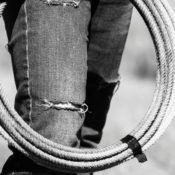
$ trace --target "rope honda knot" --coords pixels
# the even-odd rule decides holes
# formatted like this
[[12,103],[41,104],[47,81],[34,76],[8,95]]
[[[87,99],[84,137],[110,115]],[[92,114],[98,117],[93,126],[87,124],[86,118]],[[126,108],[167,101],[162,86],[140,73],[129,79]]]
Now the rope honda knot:
[[[98,149],[80,149],[64,146],[53,142],[40,135],[27,125],[9,103],[0,84],[0,134],[7,140],[9,144],[37,163],[48,168],[59,171],[72,172],[90,172],[102,170],[125,162],[135,157],[139,158],[142,163],[146,158],[143,153],[152,145],[156,142],[165,131],[168,126],[171,122],[175,115],[175,38],[175,15],[172,9],[166,0],[130,0],[142,16],[148,28],[152,38],[156,52],[157,68],[156,90],[155,91],[152,102],[145,116],[136,127],[123,142],[116,143],[110,146]],[[68,103],[64,104],[60,103],[56,104],[44,100],[46,107],[53,107],[59,109],[75,109],[85,113],[87,109],[85,104],[78,106],[72,103]],[[5,6],[0,6],[1,11]]]

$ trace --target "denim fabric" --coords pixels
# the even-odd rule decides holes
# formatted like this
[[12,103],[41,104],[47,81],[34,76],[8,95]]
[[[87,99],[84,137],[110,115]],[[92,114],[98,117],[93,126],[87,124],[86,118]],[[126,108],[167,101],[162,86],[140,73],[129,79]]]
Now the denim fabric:
[[[84,121],[84,116],[77,112],[62,110],[50,109],[44,106],[43,100],[46,99],[49,101],[58,102],[72,102],[82,104],[85,100],[86,73],[87,71],[87,28],[90,18],[90,1],[82,1],[80,8],[74,8],[70,6],[65,7],[61,6],[49,6],[38,0],[26,0],[21,2],[21,5],[17,13],[13,27],[9,29],[7,25],[9,33],[9,50],[12,56],[14,72],[17,89],[17,93],[15,101],[15,108],[27,123],[36,131],[51,140],[65,145],[77,147],[79,144],[78,133]],[[6,24],[10,23],[11,18],[8,16],[19,1],[9,1],[4,17]],[[6,20],[6,14],[8,17]]]
[[[89,111],[86,115],[85,121],[81,131],[81,147],[86,147],[95,148],[101,140],[104,126],[106,121],[107,114],[112,96],[118,86],[120,82],[120,77],[118,71],[124,47],[127,36],[131,18],[132,12],[132,7],[131,3],[127,0],[99,0],[97,1],[92,1],[92,13],[91,22],[89,28],[88,58],[88,68],[89,72],[87,78],[86,97],[86,102],[89,107]],[[90,72],[92,72],[99,76],[92,75]]]
[[92,2],[93,7],[92,10],[93,15],[91,20],[90,31],[90,41],[88,45],[88,69],[93,72],[101,76],[107,82],[117,82],[119,78],[118,71],[123,51],[127,35],[131,17],[132,11],[132,5],[129,0],[99,0]]
[[[98,130],[92,129],[91,125],[85,126],[88,122],[88,116],[84,125],[85,115],[80,113],[66,110],[60,110],[46,107],[43,102],[45,100],[55,103],[60,102],[72,102],[80,104],[84,103],[86,99],[86,87],[87,71],[92,72],[100,76],[105,81],[110,83],[118,81],[118,70],[128,30],[131,15],[132,7],[128,0],[98,0],[94,1],[88,0],[75,1],[80,3],[78,7],[69,6],[51,5],[45,4],[43,0],[7,0],[7,6],[3,15],[8,38],[8,46],[12,59],[14,74],[17,90],[15,101],[15,109],[28,124],[36,131],[45,137],[55,142],[72,147],[80,147],[80,142],[90,131],[93,138],[96,132],[101,134],[103,127]],[[98,117],[98,122],[104,127],[106,117],[102,118]],[[99,143],[95,136],[90,142]],[[86,128],[86,132],[83,133],[83,128]],[[96,124],[94,119],[93,124]],[[48,174],[52,174],[50,171]]]

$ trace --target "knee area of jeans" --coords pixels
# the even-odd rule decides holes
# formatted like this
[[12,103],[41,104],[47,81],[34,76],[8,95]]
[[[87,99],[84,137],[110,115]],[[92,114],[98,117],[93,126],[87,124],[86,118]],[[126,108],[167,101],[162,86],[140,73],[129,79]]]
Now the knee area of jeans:
[[31,116],[30,126],[37,132],[47,138],[57,143],[73,147],[77,147],[79,143],[78,144],[79,133],[85,119],[85,113],[87,109],[88,108],[84,108],[80,103],[80,108],[79,108],[75,106],[67,106],[63,103],[52,102],[48,101],[44,100],[46,101],[42,101],[34,102],[33,104]]
[[88,106],[85,103],[79,104],[68,102],[64,102],[50,101],[46,99],[43,100],[33,100],[31,112],[30,121],[29,125],[32,127],[36,128],[36,130],[41,130],[45,131],[45,127],[46,129],[47,127],[46,132],[57,135],[55,132],[64,130],[65,128],[62,126],[69,127],[67,130],[79,130],[79,129],[82,125],[85,119],[85,115],[88,110]]
[[51,109],[50,110],[45,112],[40,115],[34,115],[39,112],[33,111],[31,119],[32,121],[30,125],[31,129],[32,128],[38,133],[48,139],[56,143],[58,143],[67,146],[74,147],[78,147],[79,145],[79,134],[80,130],[83,125],[85,119],[85,115],[81,115],[76,112],[69,111],[63,110],[58,111]]
[[38,100],[34,103],[36,108],[42,107],[44,111],[48,111],[49,109],[53,109],[58,111],[61,110],[70,111],[79,113],[80,116],[84,116],[87,111],[88,111],[88,107],[87,104],[83,103],[79,103],[75,102],[67,101],[66,102],[50,100],[46,99],[42,99]]

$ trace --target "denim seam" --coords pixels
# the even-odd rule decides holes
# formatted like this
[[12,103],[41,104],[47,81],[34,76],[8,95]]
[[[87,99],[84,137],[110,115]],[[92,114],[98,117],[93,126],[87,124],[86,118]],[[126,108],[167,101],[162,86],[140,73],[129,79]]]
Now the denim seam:
[[29,117],[29,121],[30,119],[29,125],[31,125],[32,121],[31,115],[32,111],[32,100],[30,90],[30,81],[29,76],[30,78],[30,72],[29,59],[28,48],[29,50],[28,41],[28,18],[26,5],[26,1],[25,0],[24,7],[25,17],[26,29],[26,33],[25,31],[26,37],[26,55],[27,67],[27,71],[28,85],[28,93],[30,102]]

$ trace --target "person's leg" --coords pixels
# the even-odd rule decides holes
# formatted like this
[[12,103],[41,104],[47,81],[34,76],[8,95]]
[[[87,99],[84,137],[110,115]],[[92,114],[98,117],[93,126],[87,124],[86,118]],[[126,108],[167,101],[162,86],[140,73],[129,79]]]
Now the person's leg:
[[87,85],[87,89],[86,102],[89,107],[89,111],[86,115],[86,117],[82,131],[82,138],[81,147],[96,147],[100,141],[102,136],[102,132],[105,124],[107,113],[109,109],[111,99],[113,95],[113,91],[118,87],[119,81],[119,75],[118,71],[127,35],[129,27],[132,11],[132,6],[129,0],[99,0],[92,3],[92,14],[93,14],[89,31],[90,39],[88,49],[88,66]]
[[[8,45],[10,54],[11,54],[16,85],[17,89],[17,93],[15,101],[15,108],[21,117],[36,131],[45,137],[55,142],[72,147],[79,147],[79,133],[84,120],[84,113],[80,111],[75,111],[64,109],[61,110],[57,108],[57,104],[70,102],[72,104],[77,104],[81,107],[85,100],[86,75],[87,71],[87,37],[88,29],[87,31],[91,13],[91,5],[90,0],[81,0],[79,7],[75,8],[71,4],[66,6],[53,4],[44,3],[44,0],[7,0],[7,6],[3,15],[8,36],[9,41]],[[17,169],[19,172],[26,169],[20,169],[26,166],[30,167],[30,164],[25,159],[21,158],[19,153],[16,152],[18,162],[18,157],[23,163],[21,167],[17,161]],[[4,174],[13,170],[14,167],[5,166],[4,170]],[[31,165],[31,171],[41,172],[36,167],[32,169]],[[29,172],[30,168],[27,169]]]

